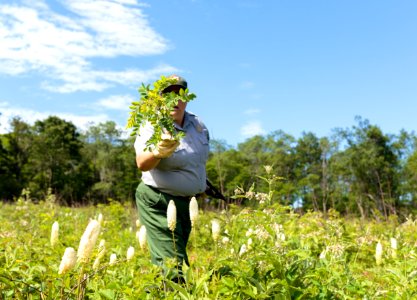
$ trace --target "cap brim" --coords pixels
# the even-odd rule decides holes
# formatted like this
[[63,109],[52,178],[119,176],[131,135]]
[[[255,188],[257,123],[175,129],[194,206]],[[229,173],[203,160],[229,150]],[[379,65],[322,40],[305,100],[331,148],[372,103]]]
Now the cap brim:
[[178,84],[175,84],[171,85],[162,90],[162,94],[163,93],[169,92],[178,88],[178,89],[182,89],[181,88],[185,90],[187,87],[183,85]]

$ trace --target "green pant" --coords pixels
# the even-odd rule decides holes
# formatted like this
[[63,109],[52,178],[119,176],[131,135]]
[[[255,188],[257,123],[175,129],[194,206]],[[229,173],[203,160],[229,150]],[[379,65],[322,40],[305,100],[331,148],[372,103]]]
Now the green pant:
[[[136,191],[136,202],[141,223],[146,226],[147,234],[147,240],[151,255],[151,259],[154,264],[162,266],[166,258],[175,258],[180,267],[184,261],[189,266],[188,257],[186,251],[187,244],[191,230],[191,224],[189,212],[189,201],[188,197],[183,197],[173,196],[159,191],[148,186],[141,182]],[[167,208],[170,200],[174,200],[177,211],[177,218],[176,227],[173,234],[168,227],[167,222]]]

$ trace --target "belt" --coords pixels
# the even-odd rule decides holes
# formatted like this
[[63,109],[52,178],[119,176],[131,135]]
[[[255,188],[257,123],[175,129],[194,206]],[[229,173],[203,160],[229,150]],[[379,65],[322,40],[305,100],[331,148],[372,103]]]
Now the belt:
[[189,201],[194,197],[198,198],[200,196],[204,194],[205,193],[200,193],[195,195],[189,196],[178,196],[169,194],[165,192],[160,191],[158,188],[148,185],[145,184],[145,185],[156,193],[162,194],[165,195],[172,197],[174,197],[181,200],[188,201]]

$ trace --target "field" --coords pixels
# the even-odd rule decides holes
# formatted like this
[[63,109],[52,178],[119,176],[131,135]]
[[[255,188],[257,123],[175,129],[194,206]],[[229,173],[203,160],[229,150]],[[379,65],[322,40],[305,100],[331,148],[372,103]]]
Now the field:
[[[36,204],[27,199],[21,199],[15,204],[0,204],[0,299],[242,299],[415,299],[417,295],[417,256],[415,252],[417,237],[416,224],[412,217],[400,224],[395,216],[386,221],[377,221],[343,218],[333,211],[326,216],[314,212],[298,215],[288,208],[277,205],[259,204],[244,208],[233,206],[222,212],[199,212],[199,218],[191,235],[188,251],[192,265],[185,269],[187,283],[183,286],[169,282],[164,290],[159,269],[151,265],[148,248],[142,248],[137,237],[137,213],[132,203],[121,204],[115,201],[104,205],[76,208],[60,207],[49,199]],[[65,248],[72,247],[76,252],[82,235],[91,219],[100,221],[100,232],[89,261],[77,264],[65,274],[58,274]],[[51,232],[54,221],[59,223],[58,237],[51,239]],[[219,235],[212,233],[213,221],[221,226]],[[100,263],[93,265],[99,255]]]

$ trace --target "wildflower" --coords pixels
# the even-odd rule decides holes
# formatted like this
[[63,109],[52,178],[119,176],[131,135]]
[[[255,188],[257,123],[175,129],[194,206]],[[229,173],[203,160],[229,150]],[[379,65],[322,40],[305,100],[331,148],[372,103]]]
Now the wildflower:
[[101,225],[103,221],[103,215],[100,213],[98,216],[97,220],[99,223]]
[[105,240],[103,239],[101,239],[99,245],[98,250],[99,248],[99,252],[101,252],[101,250],[105,248]]
[[104,256],[105,252],[105,241],[103,238],[100,242],[98,249],[98,253],[97,257],[100,259]]
[[390,240],[391,244],[392,256],[393,259],[397,258],[397,240],[395,238],[391,238]]
[[225,244],[229,243],[230,239],[227,237],[223,237],[222,242],[224,244]]
[[100,258],[98,257],[97,256],[94,262],[92,268],[94,269],[92,270],[97,270],[100,264]]
[[256,201],[257,199],[261,204],[268,200],[268,194],[264,193],[256,193],[255,197]]
[[253,241],[252,238],[249,238],[247,242],[248,247],[247,245],[248,249],[250,249],[252,248]]
[[234,194],[237,195],[241,195],[245,194],[245,191],[242,189],[244,188],[238,187],[234,190]]
[[198,207],[198,203],[195,197],[192,197],[192,198],[189,205],[190,217],[192,226],[193,228],[198,218],[198,212],[199,214]]
[[326,258],[327,250],[327,246],[326,249],[323,250],[320,254],[319,259],[323,260],[324,259]]
[[283,226],[281,224],[275,223],[272,225],[274,230],[276,234],[280,233],[283,229]]
[[117,256],[114,252],[112,255],[111,253],[109,265],[112,265],[116,263],[117,259]]
[[136,222],[136,227],[139,228],[140,228],[141,224],[139,219],[137,219]]
[[130,246],[127,251],[127,260],[131,260],[133,258],[135,251],[134,247]]
[[252,228],[249,228],[246,233],[246,235],[245,233],[246,237],[248,237],[252,235],[254,231],[253,230]]
[[273,167],[269,165],[265,165],[264,168],[267,174],[269,175],[272,171]]
[[96,270],[97,270],[98,267],[102,258],[104,257],[105,251],[105,241],[106,240],[102,239],[99,244],[98,250],[98,254],[93,264],[93,269]]
[[147,241],[146,238],[147,240],[146,234],[147,236],[146,227],[143,225],[142,225],[137,233],[137,236],[141,249],[144,250],[146,246]]
[[239,256],[243,256],[242,255],[247,252],[247,248],[246,244],[243,244],[240,249],[239,254]]
[[268,232],[263,228],[261,227],[262,228],[258,228],[253,232],[256,234],[257,238],[261,240],[265,240],[269,238],[270,236]]
[[344,254],[345,248],[342,244],[334,244],[326,247],[326,252],[327,252],[333,256],[331,257],[338,259],[342,258],[343,254]]
[[250,200],[252,200],[255,196],[255,192],[251,191],[247,191],[249,192],[246,192],[245,197],[249,199]]
[[275,223],[272,226],[274,231],[276,235],[276,237],[278,240],[285,241],[285,235],[283,231],[283,226],[281,224]]
[[220,224],[218,220],[215,219],[211,221],[212,225],[212,236],[214,241],[217,241],[219,238],[220,237],[220,233],[221,229]]
[[56,221],[55,221],[52,226],[51,233],[51,241],[50,239],[51,245],[52,247],[56,246],[57,242],[58,244],[59,236],[59,223]]
[[177,213],[175,203],[173,200],[170,200],[168,205],[167,212],[167,218],[168,228],[172,231],[174,231],[176,226],[176,221]]
[[96,220],[92,220],[88,225],[84,233],[81,238],[77,254],[78,260],[79,262],[83,262],[84,263],[88,261],[91,255],[93,249],[96,243],[100,230],[100,225],[98,221]]
[[75,250],[71,247],[67,247],[69,248],[66,248],[60,264],[58,274],[64,274],[71,270],[75,265],[76,263],[76,254]]
[[376,264],[379,265],[382,263],[382,257],[383,251],[382,244],[378,241],[377,245],[376,246],[376,250],[375,254]]

